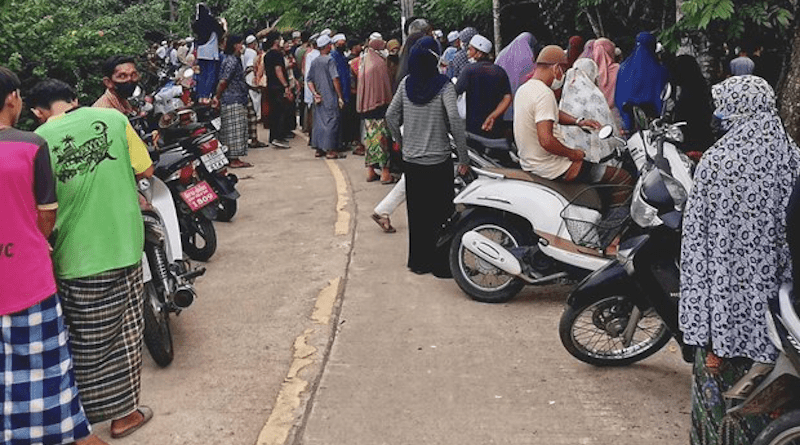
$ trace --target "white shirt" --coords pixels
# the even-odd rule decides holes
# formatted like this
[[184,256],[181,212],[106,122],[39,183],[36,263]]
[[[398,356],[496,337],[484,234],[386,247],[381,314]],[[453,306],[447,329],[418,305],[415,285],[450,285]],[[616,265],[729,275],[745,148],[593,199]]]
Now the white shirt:
[[244,51],[242,57],[242,64],[245,69],[254,65],[255,60],[257,56],[257,52],[253,49],[248,47]]

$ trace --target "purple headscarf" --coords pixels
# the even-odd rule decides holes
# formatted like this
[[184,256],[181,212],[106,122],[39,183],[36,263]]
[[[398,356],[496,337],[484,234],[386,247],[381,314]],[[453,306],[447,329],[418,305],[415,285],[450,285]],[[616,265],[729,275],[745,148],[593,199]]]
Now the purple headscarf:
[[[499,53],[495,63],[503,68],[507,73],[510,83],[512,95],[515,95],[517,89],[528,80],[535,67],[535,56],[534,49],[537,42],[536,38],[529,32],[523,32]],[[513,103],[504,116],[505,120],[513,120]]]

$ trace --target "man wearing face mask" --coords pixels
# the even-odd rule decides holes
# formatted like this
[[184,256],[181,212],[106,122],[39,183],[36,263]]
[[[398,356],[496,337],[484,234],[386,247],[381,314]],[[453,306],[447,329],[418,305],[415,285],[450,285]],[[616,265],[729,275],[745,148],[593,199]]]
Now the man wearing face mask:
[[[593,163],[584,160],[585,151],[565,146],[559,125],[578,125],[596,130],[601,128],[601,124],[594,120],[573,116],[559,110],[554,91],[562,88],[568,63],[565,51],[556,45],[544,47],[537,58],[535,71],[532,78],[518,89],[514,103],[514,137],[518,147],[521,166],[524,170],[546,179],[594,184],[599,183],[626,185],[632,184],[632,179],[624,170]],[[611,195],[612,205],[622,204],[630,193],[623,188]]]
[[135,115],[137,111],[127,100],[132,96],[139,80],[139,74],[133,58],[128,56],[113,56],[107,60],[103,65],[103,82],[106,87],[106,91],[93,105],[93,107],[106,108],[112,108],[117,110],[128,116]]

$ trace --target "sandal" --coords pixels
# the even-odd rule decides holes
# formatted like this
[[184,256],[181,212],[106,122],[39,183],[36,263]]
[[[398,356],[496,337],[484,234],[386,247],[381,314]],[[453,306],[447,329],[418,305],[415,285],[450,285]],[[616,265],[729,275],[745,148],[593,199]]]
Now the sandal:
[[317,149],[315,153],[315,157],[317,158],[321,158],[325,156],[326,153],[322,150]]
[[381,228],[385,233],[395,233],[396,229],[391,225],[390,220],[388,216],[383,216],[373,213],[371,217]]
[[365,148],[363,145],[359,144],[353,151],[353,154],[356,155],[360,156],[364,156],[365,154],[366,149]]
[[231,159],[229,166],[227,167],[234,168],[249,168],[254,166],[250,163],[242,161],[239,159],[233,159],[232,161]]
[[330,151],[325,155],[326,159],[342,159],[346,158],[346,155],[335,151]]
[[115,439],[125,437],[132,434],[152,419],[154,414],[152,409],[146,406],[142,405],[137,410],[142,416],[142,420],[141,422],[126,429],[121,432],[111,432],[111,437]]

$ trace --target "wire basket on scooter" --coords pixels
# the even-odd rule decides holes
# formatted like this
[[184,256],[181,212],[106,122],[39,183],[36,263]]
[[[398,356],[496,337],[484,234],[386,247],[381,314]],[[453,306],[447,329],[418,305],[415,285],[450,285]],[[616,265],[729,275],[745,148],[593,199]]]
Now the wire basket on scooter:
[[[562,211],[560,215],[574,244],[600,250],[607,248],[625,228],[630,218],[630,197],[621,205],[612,207],[602,213],[597,210],[586,206],[586,202],[599,196],[604,203],[614,191],[629,190],[633,189],[629,186],[611,185],[596,185],[588,187],[577,195]],[[601,207],[609,207],[605,205]]]

